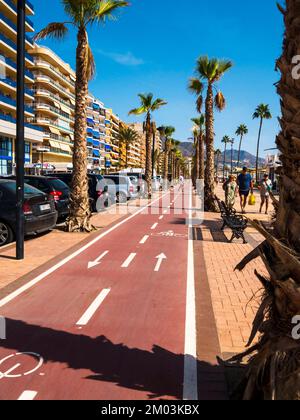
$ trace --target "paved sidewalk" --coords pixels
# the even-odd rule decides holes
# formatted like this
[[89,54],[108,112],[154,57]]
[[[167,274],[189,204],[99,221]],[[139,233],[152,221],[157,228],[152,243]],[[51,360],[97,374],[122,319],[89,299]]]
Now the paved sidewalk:
[[[262,260],[258,259],[248,265],[243,272],[234,271],[236,266],[253,248],[263,241],[263,237],[251,227],[247,230],[247,236],[249,243],[243,246],[242,241],[236,241],[232,244],[227,242],[231,235],[231,230],[221,231],[222,222],[218,214],[205,213],[205,220],[198,233],[204,258],[205,269],[210,287],[211,299],[218,335],[221,353],[225,358],[234,354],[244,351],[252,328],[252,323],[260,301],[261,290],[259,282],[254,273],[255,269],[267,275]],[[271,222],[272,207],[269,216],[259,213],[260,198],[257,193],[257,202],[255,207],[248,207],[247,217]],[[224,199],[224,192],[220,186],[216,192],[220,198]],[[238,202],[236,208],[240,208]]]

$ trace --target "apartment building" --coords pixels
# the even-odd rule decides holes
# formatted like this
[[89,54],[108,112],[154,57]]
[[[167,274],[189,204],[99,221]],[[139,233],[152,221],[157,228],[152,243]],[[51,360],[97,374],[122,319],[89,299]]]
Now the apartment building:
[[42,162],[45,168],[50,167],[57,170],[66,170],[72,167],[72,160],[74,136],[75,98],[75,82],[76,78],[75,73],[67,63],[66,63],[50,49],[46,47],[36,45],[29,51],[34,59],[31,68],[35,78],[35,82],[34,86],[35,96],[34,113],[35,111],[34,123],[43,128],[43,146],[36,144],[33,151],[33,162]]
[[[16,100],[17,52],[17,0],[0,0],[0,175],[9,175],[14,173],[15,163],[16,133]],[[32,161],[32,155],[33,145],[43,144],[43,137],[41,129],[27,122],[34,119],[34,110],[33,106],[34,98],[33,86],[34,82],[34,76],[30,69],[34,63],[30,51],[34,46],[33,42],[29,35],[26,35],[25,81],[26,85],[25,96],[25,116],[26,120],[25,129],[25,167],[30,165]],[[34,30],[33,23],[29,16],[34,14],[34,7],[28,0],[26,3],[26,31],[31,34]]]
[[105,158],[107,151],[105,118],[106,120],[106,110],[103,103],[98,99],[91,94],[90,93],[87,102],[87,135],[88,157],[88,169],[99,173],[105,171],[106,158]]
[[118,140],[120,124],[122,123],[118,116],[114,114],[113,109],[106,109],[106,117],[105,121],[106,129],[106,149],[105,164],[106,172],[112,172],[118,170],[120,167],[120,157],[119,138]]

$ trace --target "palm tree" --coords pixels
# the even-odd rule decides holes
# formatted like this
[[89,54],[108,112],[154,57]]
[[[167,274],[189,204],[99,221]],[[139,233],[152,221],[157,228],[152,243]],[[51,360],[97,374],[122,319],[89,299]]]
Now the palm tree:
[[207,89],[205,105],[206,135],[206,158],[205,181],[205,207],[206,211],[217,211],[214,194],[215,185],[214,180],[214,107],[220,111],[224,110],[226,104],[225,99],[221,91],[217,91],[215,98],[214,93],[215,85],[222,77],[233,65],[231,61],[219,60],[215,58],[209,59],[207,56],[198,58],[196,69],[197,78],[190,81],[190,85],[198,83],[198,92],[199,92],[197,101],[199,108],[203,101],[203,91],[206,85]]
[[[262,301],[255,320],[252,333],[248,345],[246,357],[250,360],[243,383],[245,386],[242,398],[246,399],[299,400],[300,388],[299,376],[300,364],[300,350],[298,332],[299,320],[293,318],[299,317],[300,309],[300,210],[299,201],[300,197],[299,146],[300,133],[299,100],[300,80],[293,79],[293,57],[298,55],[299,42],[295,42],[295,36],[299,37],[299,0],[286,0],[286,8],[278,6],[283,13],[285,24],[285,32],[282,55],[277,62],[277,69],[282,74],[277,86],[277,91],[281,98],[282,115],[280,119],[281,130],[277,138],[277,145],[280,151],[280,157],[282,165],[280,169],[280,196],[279,201],[273,198],[276,211],[276,217],[274,229],[265,227],[263,223],[257,222],[252,223],[266,240],[244,260],[237,268],[242,269],[257,256],[261,256],[266,267],[266,274],[261,275],[256,272],[259,282],[263,285]],[[242,354],[232,360],[239,364],[246,354]],[[258,332],[259,340],[251,347]]]
[[240,166],[240,162],[241,152],[242,143],[244,136],[248,134],[248,128],[245,124],[241,124],[237,129],[236,131],[236,135],[239,136],[240,136],[239,150],[238,153],[238,167]]
[[131,145],[139,140],[139,135],[135,130],[131,128],[126,126],[122,126],[119,130],[118,138],[120,146],[121,147],[125,147],[125,151],[126,155],[125,160],[126,164],[126,168],[128,168],[128,154],[129,148]]
[[219,161],[221,156],[222,156],[222,151],[219,149],[218,148],[215,152],[216,162],[216,176],[218,176]]
[[223,180],[225,180],[225,174],[226,158],[227,150],[227,146],[231,141],[230,137],[226,135],[227,136],[224,136],[221,142],[224,144],[224,150],[223,167]]
[[144,124],[144,131],[146,135],[146,161],[145,176],[148,189],[148,198],[150,199],[152,196],[152,142],[153,136],[152,113],[168,103],[161,99],[153,100],[153,93],[148,94],[139,94],[140,102],[140,107],[133,109],[129,112],[129,115],[139,115],[146,114],[146,118]]
[[172,178],[173,180],[177,179],[176,169],[176,165],[177,161],[178,153],[181,153],[179,147],[181,142],[176,140],[172,140],[171,157],[171,168]]
[[170,126],[162,126],[157,129],[160,133],[165,142],[164,157],[164,172],[163,176],[164,180],[164,190],[166,188],[169,172],[169,158],[170,154],[172,137],[176,130],[174,127]]
[[115,0],[62,0],[65,13],[69,16],[69,21],[50,23],[34,37],[36,41],[50,37],[58,39],[62,39],[68,34],[68,29],[67,25],[72,25],[77,31],[76,72],[76,97],[75,120],[73,163],[73,177],[71,194],[70,213],[67,223],[68,231],[91,231],[92,227],[90,223],[90,205],[89,201],[87,171],[88,156],[86,138],[87,118],[86,107],[86,103],[88,92],[88,83],[94,75],[95,69],[95,65],[93,55],[89,43],[87,30],[89,26],[103,23],[108,19],[112,19],[115,11],[122,7],[128,6],[127,1]]
[[259,181],[258,177],[259,167],[259,158],[260,144],[262,129],[264,119],[268,120],[272,118],[271,112],[270,111],[269,106],[270,105],[260,104],[256,109],[253,115],[253,119],[260,119],[260,124],[258,138],[257,146],[256,165],[256,182],[258,182]]
[[198,149],[198,161],[199,169],[197,170],[197,174],[199,174],[199,178],[196,179],[204,180],[205,174],[205,155],[204,151],[205,125],[205,118],[204,114],[202,114],[197,118],[193,118],[192,121],[195,125],[198,131],[198,141],[197,145]]

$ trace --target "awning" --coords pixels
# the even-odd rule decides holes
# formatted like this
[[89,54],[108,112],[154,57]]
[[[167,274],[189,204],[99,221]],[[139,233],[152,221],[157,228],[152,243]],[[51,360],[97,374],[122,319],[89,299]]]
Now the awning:
[[60,135],[61,134],[59,130],[53,127],[49,127],[50,132],[54,134]]
[[70,146],[62,143],[59,143],[61,150],[69,152],[71,152],[71,150]]
[[73,134],[69,134],[70,139],[73,141],[74,141],[74,135]]
[[49,142],[51,147],[58,149],[60,149],[60,143],[56,142],[57,141],[50,140]]
[[95,123],[93,119],[91,118],[87,118],[87,123],[94,125]]
[[61,104],[61,110],[66,113],[70,115],[71,115],[72,111],[71,113],[70,107],[69,109],[67,106]]
[[87,137],[87,143],[89,144],[93,144],[93,138]]
[[98,150],[93,150],[93,155],[97,157],[100,157],[100,151]]
[[53,99],[52,99],[54,104],[56,108],[61,109],[61,104]]
[[96,140],[93,140],[93,145],[96,147],[100,147],[100,142]]
[[71,99],[70,100],[71,103],[74,107],[76,104],[75,100]]

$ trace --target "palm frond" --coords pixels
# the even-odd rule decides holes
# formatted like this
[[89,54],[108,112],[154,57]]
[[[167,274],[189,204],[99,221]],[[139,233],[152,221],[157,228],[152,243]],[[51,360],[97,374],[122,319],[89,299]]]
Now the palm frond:
[[68,33],[68,29],[66,26],[66,22],[63,23],[59,22],[55,22],[48,24],[46,27],[36,34],[33,38],[36,41],[41,40],[47,38],[63,39],[67,34]]
[[160,99],[155,100],[152,105],[151,108],[152,111],[155,111],[159,109],[163,106],[167,105],[168,103],[162,99],[158,98]]
[[94,76],[96,71],[96,67],[94,57],[91,49],[89,44],[87,44],[86,59],[86,68],[87,76],[88,80],[91,80]]
[[188,88],[190,91],[198,96],[202,94],[204,88],[204,84],[197,78],[191,78],[189,81]]
[[220,112],[224,110],[226,106],[226,101],[224,96],[220,90],[215,97],[215,106]]
[[203,101],[204,103],[203,96],[201,95],[197,98],[196,103],[196,109],[198,113],[201,113],[202,111]]
[[88,9],[86,14],[87,22],[85,23],[97,23],[104,22],[108,19],[109,20],[116,20],[116,15],[115,17],[114,12],[118,9],[129,6],[129,4],[127,1],[117,0],[94,0],[95,6]]
[[141,108],[135,108],[129,111],[128,115],[141,115],[147,112],[147,111],[144,106],[139,107]]

